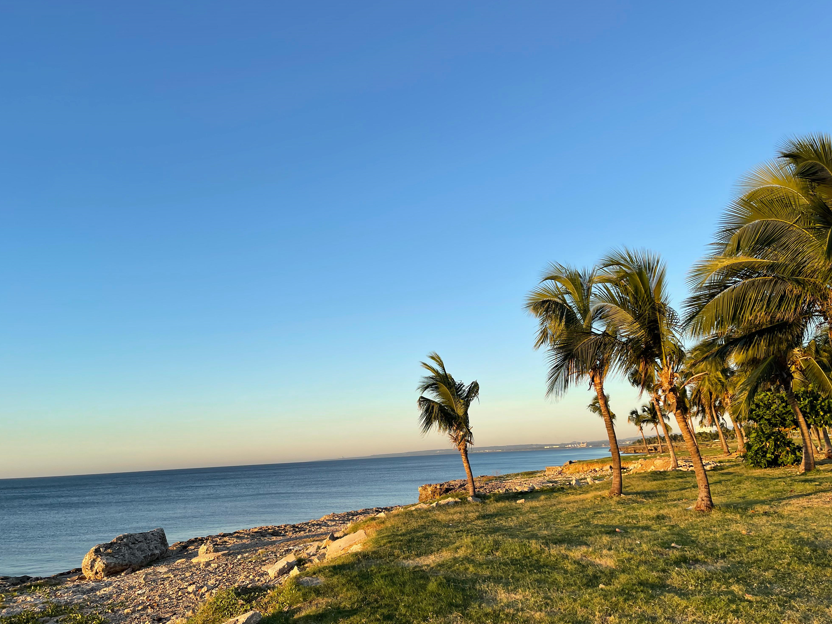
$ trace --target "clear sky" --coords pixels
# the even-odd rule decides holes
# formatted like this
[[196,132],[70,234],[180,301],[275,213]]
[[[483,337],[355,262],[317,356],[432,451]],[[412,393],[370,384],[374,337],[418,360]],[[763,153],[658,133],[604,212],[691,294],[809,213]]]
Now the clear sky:
[[[471,414],[479,445],[553,442],[604,438],[600,420],[584,410],[593,395],[581,386],[557,403],[545,398],[545,355],[532,350],[534,324],[521,306],[548,261],[590,264],[616,245],[652,248],[668,261],[676,303],[684,299],[686,270],[702,252],[737,179],[792,134],[830,130],[829,11],[828,3],[508,2],[133,2],[30,2],[3,4],[0,28],[0,477],[291,461],[443,447],[445,439],[418,435],[415,388],[421,359],[436,349],[459,379],[479,379],[483,395]],[[639,399],[624,383],[612,382],[612,405],[622,420]]]

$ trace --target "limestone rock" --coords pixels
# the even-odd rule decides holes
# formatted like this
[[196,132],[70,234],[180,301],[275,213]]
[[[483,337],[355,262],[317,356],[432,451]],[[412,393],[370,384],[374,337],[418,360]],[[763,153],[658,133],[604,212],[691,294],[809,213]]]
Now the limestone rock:
[[448,483],[430,484],[423,485],[418,488],[419,498],[418,497],[419,502],[424,502],[432,500],[449,493],[461,489],[461,482],[446,482]]
[[367,539],[367,535],[364,530],[360,530],[348,535],[329,544],[327,548],[326,559],[328,560],[338,556],[347,551],[351,551],[354,547],[360,545]]
[[273,565],[264,567],[263,570],[269,574],[270,578],[275,578],[288,573],[297,566],[297,560],[294,554],[290,554],[285,557]]
[[84,558],[82,568],[85,578],[98,580],[121,573],[129,569],[135,569],[146,565],[166,555],[168,551],[168,542],[163,528],[158,528],[151,531],[140,533],[124,534],[117,537],[108,543],[97,545],[90,550]]
[[461,502],[457,499],[453,498],[448,498],[450,499],[445,499],[438,501],[437,505],[451,505],[458,504]]
[[475,503],[482,503],[482,499],[477,497],[471,496],[470,496],[466,499],[470,502]]
[[305,577],[298,580],[297,582],[299,585],[308,587],[321,585],[325,581],[318,577]]
[[223,624],[257,624],[262,618],[262,614],[257,611],[250,611],[227,621]]
[[202,563],[209,562],[225,554],[228,551],[216,551],[214,545],[211,541],[207,541],[199,547],[198,556],[191,560],[194,563]]

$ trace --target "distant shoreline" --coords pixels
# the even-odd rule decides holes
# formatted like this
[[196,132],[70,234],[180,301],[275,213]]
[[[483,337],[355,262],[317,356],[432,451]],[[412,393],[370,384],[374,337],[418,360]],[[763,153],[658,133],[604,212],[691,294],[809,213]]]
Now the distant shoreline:
[[[274,462],[254,464],[235,464],[170,468],[162,468],[143,470],[129,470],[114,472],[101,472],[15,477],[0,477],[0,482],[7,481],[17,481],[115,475],[126,475],[152,473],[166,473],[178,471],[196,471],[282,465],[297,465],[329,462],[408,457],[447,455],[454,455],[459,453],[455,448],[442,449],[422,450],[396,453],[349,457],[344,457],[285,462]],[[550,450],[561,450],[572,451],[582,448],[590,448],[609,449],[609,443],[602,441],[587,441],[584,446],[578,446],[584,442],[573,442],[558,444],[535,444],[480,447],[473,447],[469,450],[469,454],[477,454],[503,452],[520,452]],[[641,438],[619,438],[619,443],[627,443]]]
[[[609,449],[609,443],[604,441],[594,441],[590,442],[574,442],[559,444],[533,444],[479,447],[471,447],[468,454],[485,453],[538,451],[549,450],[574,450],[582,448],[590,448]],[[457,454],[458,450],[451,448],[445,449],[423,450],[397,453],[381,454],[350,458],[343,458],[344,460],[353,459],[368,459],[423,456]],[[638,438],[619,439],[620,443],[629,442]]]

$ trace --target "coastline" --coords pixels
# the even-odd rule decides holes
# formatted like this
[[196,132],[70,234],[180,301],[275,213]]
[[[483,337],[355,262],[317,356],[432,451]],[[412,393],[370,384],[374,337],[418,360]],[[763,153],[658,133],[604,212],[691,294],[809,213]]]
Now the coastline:
[[[331,535],[338,536],[351,525],[381,513],[393,511],[396,507],[373,507],[359,510],[329,514],[318,519],[300,523],[257,527],[232,532],[193,538],[171,544],[165,557],[137,570],[99,580],[87,580],[79,568],[47,577],[0,577],[0,617],[14,616],[24,611],[38,611],[50,603],[99,613],[115,624],[176,621],[191,616],[199,604],[221,589],[229,587],[271,587],[282,583],[282,578],[271,578],[263,571],[264,567]],[[222,554],[210,561],[195,562],[200,546],[209,542]]]
[[[0,618],[28,611],[41,611],[51,604],[101,615],[114,624],[178,623],[194,614],[199,605],[225,588],[272,588],[284,583],[289,573],[272,578],[264,569],[287,556],[295,554],[308,565],[324,561],[325,544],[344,535],[357,523],[373,518],[409,511],[428,510],[450,500],[458,502],[466,496],[464,479],[440,483],[426,484],[419,488],[419,502],[415,504],[368,508],[326,515],[318,519],[291,524],[265,526],[193,538],[171,544],[165,557],[137,570],[98,580],[88,580],[77,569],[48,577],[0,577]],[[519,494],[596,484],[610,479],[610,465],[606,457],[594,460],[574,461],[536,471],[477,477],[478,495]],[[668,469],[667,458],[642,456],[624,459],[625,471],[629,473],[661,471]],[[215,549],[215,557],[199,557],[200,547],[209,543]],[[686,460],[681,460],[680,470],[689,470]],[[709,470],[717,462],[707,462]]]

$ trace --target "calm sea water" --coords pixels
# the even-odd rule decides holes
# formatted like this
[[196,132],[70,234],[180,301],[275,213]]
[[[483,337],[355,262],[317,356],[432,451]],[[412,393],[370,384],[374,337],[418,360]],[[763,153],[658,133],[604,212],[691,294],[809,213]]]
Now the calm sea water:
[[[0,575],[50,575],[80,566],[84,554],[97,543],[105,542],[122,533],[164,528],[170,542],[257,526],[301,522],[331,513],[370,507],[412,503],[416,501],[418,485],[465,477],[459,455],[424,456],[364,459],[63,477],[0,480]],[[590,448],[515,452],[473,453],[470,460],[475,475],[503,474],[538,469],[572,460],[608,456],[608,449]]]

